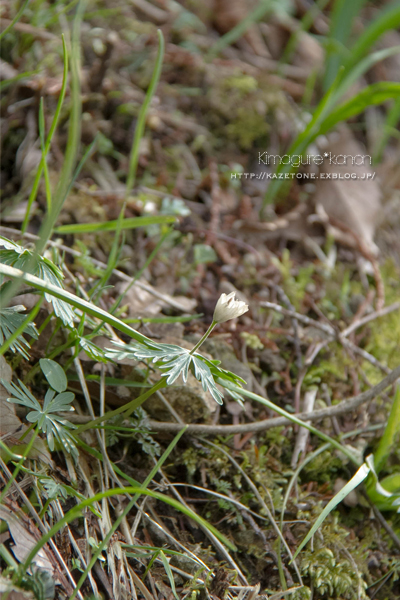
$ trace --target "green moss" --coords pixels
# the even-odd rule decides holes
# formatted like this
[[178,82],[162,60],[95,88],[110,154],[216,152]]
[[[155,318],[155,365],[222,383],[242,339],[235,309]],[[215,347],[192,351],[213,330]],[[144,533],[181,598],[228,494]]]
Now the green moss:
[[330,482],[334,479],[343,466],[343,462],[341,458],[335,455],[330,449],[317,456],[310,462],[304,466],[303,472],[307,480],[316,481],[320,483]]
[[332,600],[335,598],[342,598],[348,600],[360,600],[367,599],[366,591],[366,584],[354,568],[354,565],[348,560],[344,558],[339,558],[330,548],[322,547],[315,551],[306,550],[303,554],[301,562],[301,569],[302,575],[311,579],[314,589],[318,594],[318,598],[328,598]]
[[228,66],[215,68],[215,65],[208,65],[206,75],[209,90],[206,97],[202,101],[202,107],[207,119],[209,128],[213,131],[216,144],[226,145],[227,139],[240,146],[245,151],[255,145],[260,145],[265,141],[269,131],[269,120],[273,120],[275,110],[279,107],[279,111],[292,111],[281,91],[271,89],[271,85],[267,81],[257,80],[253,77],[242,73],[239,69]]

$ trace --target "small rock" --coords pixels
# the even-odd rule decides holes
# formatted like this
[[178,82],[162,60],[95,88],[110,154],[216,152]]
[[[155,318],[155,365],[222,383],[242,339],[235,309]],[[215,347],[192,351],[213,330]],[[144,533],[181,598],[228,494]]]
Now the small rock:
[[286,361],[277,353],[268,348],[264,348],[258,355],[261,367],[266,370],[272,372],[280,372],[286,369]]
[[[203,390],[201,383],[189,372],[187,383],[183,384],[181,377],[176,383],[161,390],[162,394],[185,423],[192,423],[199,420],[203,421],[207,421],[216,410],[218,405],[209,392]],[[145,403],[144,408],[152,417],[162,421],[169,421],[173,420],[171,413],[158,394],[154,394]]]

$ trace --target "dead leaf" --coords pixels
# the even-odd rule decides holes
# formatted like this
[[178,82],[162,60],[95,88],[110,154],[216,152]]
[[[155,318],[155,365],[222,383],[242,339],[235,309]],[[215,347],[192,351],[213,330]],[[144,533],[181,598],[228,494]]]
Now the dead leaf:
[[[373,171],[369,164],[369,156],[367,152],[355,138],[348,127],[342,126],[338,132],[330,134],[326,145],[322,148],[322,152],[328,154],[320,168],[314,196],[315,206],[321,206],[329,220],[336,221],[344,225],[347,229],[351,229],[369,251],[376,255],[378,249],[373,240],[381,209],[381,191],[377,181],[373,178]],[[353,236],[336,230],[332,230],[336,239],[352,247],[357,245]],[[321,178],[321,173],[325,177],[330,175],[331,179]],[[358,157],[364,157],[363,161]],[[352,164],[354,158],[356,164]]]
[[[0,519],[6,522],[15,545],[11,547],[14,555],[19,562],[25,562],[30,553],[36,545],[41,535],[37,529],[37,537],[28,531],[22,519],[17,516],[13,511],[3,505],[0,505]],[[34,561],[37,567],[46,571],[52,576],[54,575],[54,569],[46,551],[46,546],[39,550],[34,559]]]

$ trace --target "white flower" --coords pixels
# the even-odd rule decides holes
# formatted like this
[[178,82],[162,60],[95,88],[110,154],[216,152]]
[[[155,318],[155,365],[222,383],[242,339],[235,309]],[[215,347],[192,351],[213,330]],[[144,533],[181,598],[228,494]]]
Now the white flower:
[[213,321],[217,323],[222,323],[234,318],[236,318],[242,315],[249,310],[248,305],[244,301],[236,300],[235,297],[235,292],[232,292],[228,295],[223,293],[219,299],[214,310]]

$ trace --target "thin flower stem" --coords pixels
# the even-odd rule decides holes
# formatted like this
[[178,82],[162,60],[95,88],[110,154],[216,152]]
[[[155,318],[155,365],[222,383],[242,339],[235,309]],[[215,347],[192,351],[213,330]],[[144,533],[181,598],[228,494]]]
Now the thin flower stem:
[[20,440],[21,442],[27,436],[34,427],[35,425],[35,423],[31,423],[24,433],[21,435]]
[[200,347],[210,334],[217,324],[217,322],[213,320],[209,328],[208,329],[199,341],[193,348],[190,352],[189,354],[192,355],[196,352],[199,347]]

